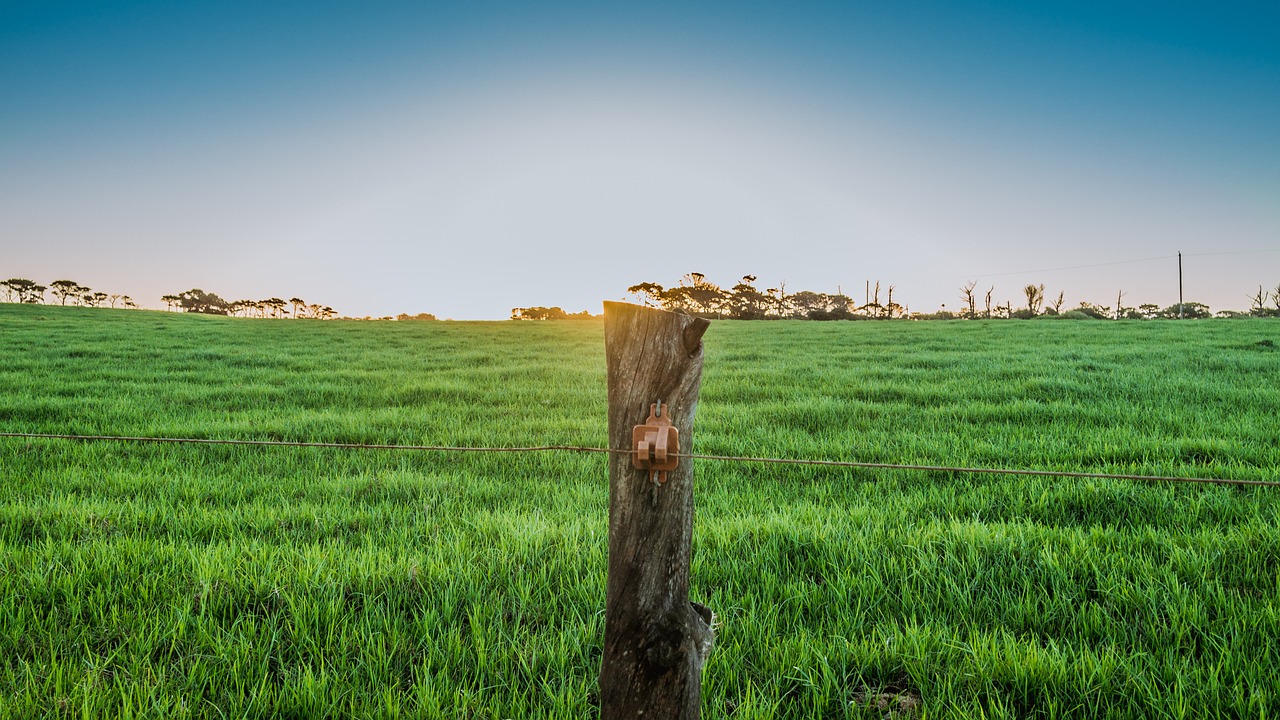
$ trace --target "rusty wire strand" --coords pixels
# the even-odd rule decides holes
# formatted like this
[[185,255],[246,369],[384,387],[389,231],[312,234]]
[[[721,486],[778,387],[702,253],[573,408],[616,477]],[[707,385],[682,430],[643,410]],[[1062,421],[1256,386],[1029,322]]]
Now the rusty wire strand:
[[[1075,472],[1071,471],[1039,470],[882,463],[794,458],[775,458],[688,453],[670,453],[670,457],[716,461],[914,471],[945,472],[969,474],[1057,477],[1074,478],[1278,487],[1279,481]],[[635,450],[566,445],[499,447],[382,444],[288,441],[194,438],[143,437],[98,435],[48,434],[0,432],[0,437],[86,441],[105,441],[159,443],[345,449],[430,451],[437,452],[483,453],[574,452],[631,455]]]
[[0,432],[0,437],[76,440],[81,441],[109,441],[189,444],[225,445],[346,449],[402,450],[449,452],[527,452],[560,451],[619,453],[631,453],[626,450],[612,450],[603,448],[563,445],[524,446],[520,447],[485,447],[382,444],[258,440],[194,438],[141,437],[101,435],[41,434]]

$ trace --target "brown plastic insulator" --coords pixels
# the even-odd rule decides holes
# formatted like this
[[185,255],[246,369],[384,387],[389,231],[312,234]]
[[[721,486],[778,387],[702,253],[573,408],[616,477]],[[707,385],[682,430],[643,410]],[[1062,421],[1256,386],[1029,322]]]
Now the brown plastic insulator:
[[666,481],[666,471],[672,470],[678,467],[679,457],[678,429],[674,426],[664,412],[660,415],[657,404],[651,404],[650,414],[644,425],[638,425],[633,428],[633,466],[639,469],[658,472],[658,483]]

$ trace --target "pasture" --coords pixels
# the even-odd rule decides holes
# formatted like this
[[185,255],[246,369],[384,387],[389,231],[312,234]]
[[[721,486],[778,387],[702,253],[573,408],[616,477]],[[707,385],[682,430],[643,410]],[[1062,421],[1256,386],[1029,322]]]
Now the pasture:
[[[380,717],[581,718],[593,716],[603,628],[608,490],[604,456],[561,453],[530,455],[136,444],[0,438],[0,717]],[[692,596],[718,613],[718,642],[704,673],[704,718],[1111,717],[1276,717],[1280,708],[1280,489],[779,466],[697,461]],[[700,453],[1280,480],[1280,321],[1108,321],[716,322],[709,331],[694,450]],[[481,446],[604,445],[604,358],[600,322],[484,323],[247,320],[140,311],[0,305],[0,431]]]

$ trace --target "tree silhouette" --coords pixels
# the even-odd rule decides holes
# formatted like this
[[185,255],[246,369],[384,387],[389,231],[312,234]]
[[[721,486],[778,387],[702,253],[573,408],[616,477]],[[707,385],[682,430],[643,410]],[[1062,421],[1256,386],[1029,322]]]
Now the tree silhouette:
[[1043,304],[1044,298],[1045,286],[1042,284],[1038,286],[1034,285],[1026,285],[1023,290],[1027,301],[1027,309],[1032,316],[1038,315]]
[[1168,307],[1161,311],[1160,316],[1165,318],[1174,319],[1181,317],[1189,319],[1200,319],[1212,317],[1209,306],[1202,303],[1189,301],[1181,304],[1175,304]]
[[718,317],[722,306],[725,301],[725,294],[723,290],[713,283],[706,280],[705,275],[694,272],[687,275],[682,279],[680,287],[674,290],[680,290],[686,303],[695,314],[712,317]]
[[776,288],[768,288],[765,292],[770,301],[770,307],[766,309],[766,314],[771,309],[776,316],[781,317],[786,317],[790,309],[790,302],[789,297],[786,292],[785,281],[781,281]]
[[827,311],[828,301],[827,296],[810,291],[800,291],[790,296],[790,303],[796,317],[808,318],[814,313]]
[[279,298],[274,297],[261,301],[261,305],[266,309],[270,311],[272,317],[279,317],[283,312],[286,302]]
[[1110,308],[1098,305],[1082,300],[1073,312],[1080,313],[1095,319],[1109,319],[1110,313]]
[[336,311],[333,308],[313,303],[307,306],[307,309],[310,317],[316,319],[329,319],[336,315]]
[[733,287],[729,299],[730,306],[734,317],[738,319],[763,319],[770,302],[770,298],[755,288],[753,284],[758,278],[753,275],[744,275],[741,281]]
[[53,295],[60,300],[60,304],[65,306],[68,297],[81,295],[89,290],[89,288],[80,286],[78,282],[67,280],[56,280],[49,284],[50,290]]
[[185,311],[204,314],[227,315],[230,309],[230,304],[214,293],[207,293],[200,289],[196,288],[177,294],[177,305]]
[[549,320],[564,319],[568,317],[568,313],[559,307],[548,307],[535,306],[524,308],[512,308],[511,320]]
[[829,319],[851,319],[855,308],[855,304],[852,298],[840,293],[834,295],[824,296],[827,302],[826,311],[830,314]]
[[302,299],[298,297],[294,297],[289,300],[289,302],[293,307],[292,315],[296,318],[298,317],[299,308],[306,308],[306,302]]
[[662,301],[664,290],[663,286],[650,282],[642,282],[627,288],[627,292],[639,298],[644,306],[649,307],[657,307]]
[[19,303],[35,304],[43,302],[46,287],[28,279],[18,278],[12,278],[1,283],[6,289],[6,299],[16,296]]

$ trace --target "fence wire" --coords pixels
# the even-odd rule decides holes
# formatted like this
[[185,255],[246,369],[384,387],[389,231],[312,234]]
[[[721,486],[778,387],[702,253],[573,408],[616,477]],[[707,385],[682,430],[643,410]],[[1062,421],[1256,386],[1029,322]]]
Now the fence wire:
[[[1227,485],[1278,487],[1280,481],[1079,472],[1068,471],[883,463],[795,458],[778,458],[685,453],[668,453],[669,457],[714,461],[909,471],[945,472],[967,474],[1030,476]],[[631,455],[635,450],[566,445],[550,445],[505,447],[381,444],[228,439],[22,433],[0,432],[0,437],[53,440],[92,441],[280,447],[322,448],[352,450],[387,450],[468,453],[510,453],[569,452]]]

